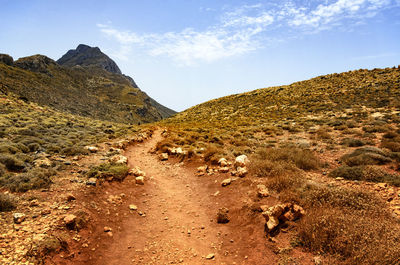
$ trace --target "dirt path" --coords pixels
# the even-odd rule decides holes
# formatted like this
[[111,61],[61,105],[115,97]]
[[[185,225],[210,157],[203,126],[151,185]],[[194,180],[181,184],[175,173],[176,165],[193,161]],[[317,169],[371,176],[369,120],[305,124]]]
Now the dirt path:
[[[197,164],[188,165],[176,162],[160,161],[152,151],[157,143],[163,139],[157,130],[150,140],[128,148],[125,154],[128,158],[129,167],[139,166],[146,174],[146,185],[136,185],[133,177],[129,176],[121,183],[113,183],[94,189],[81,199],[97,211],[96,217],[92,219],[91,228],[84,232],[80,233],[81,239],[71,252],[53,260],[48,264],[94,264],[98,265],[153,264],[277,264],[282,258],[280,251],[289,245],[288,236],[283,234],[280,239],[281,243],[271,243],[264,236],[264,217],[250,209],[258,199],[250,200],[249,195],[254,185],[248,178],[239,179],[227,187],[221,187],[221,181],[229,175],[221,174],[199,177],[196,173]],[[299,264],[310,264],[310,256],[294,248],[289,255]],[[228,207],[230,222],[226,224],[217,224],[216,213],[220,207]],[[106,226],[112,228],[112,236],[102,230]],[[130,204],[135,204],[138,208],[135,212],[129,209]],[[118,203],[110,203],[110,198],[121,198]],[[272,204],[277,202],[263,200],[263,204]],[[211,254],[215,257],[206,259]]]

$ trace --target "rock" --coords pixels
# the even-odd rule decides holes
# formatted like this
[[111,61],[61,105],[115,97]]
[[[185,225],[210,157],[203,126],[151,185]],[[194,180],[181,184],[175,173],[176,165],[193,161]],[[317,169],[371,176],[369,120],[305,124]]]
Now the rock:
[[111,157],[109,161],[111,163],[118,165],[126,165],[128,160],[126,156],[120,155],[116,155],[112,157]]
[[69,214],[65,216],[64,219],[63,218],[65,224],[67,228],[72,230],[73,229],[76,227],[76,222],[77,218],[76,216],[72,214]]
[[97,180],[97,178],[89,178],[87,182],[86,181],[86,185],[92,186],[96,186]]
[[112,230],[110,227],[106,226],[105,226],[103,230],[105,232],[111,232]]
[[273,232],[278,228],[279,224],[283,223],[287,221],[294,221],[302,217],[305,213],[305,212],[301,206],[295,204],[289,203],[285,203],[287,204],[279,204],[268,208],[268,210],[264,211],[262,214],[266,220],[266,224],[265,228],[267,233],[271,233]]
[[94,146],[85,146],[85,149],[89,151],[91,153],[97,153],[99,150],[100,149]]
[[245,155],[241,155],[237,157],[236,156],[235,163],[236,164],[234,164],[236,168],[239,167],[243,167],[245,166],[250,162],[247,156]]
[[137,177],[135,178],[136,184],[143,185],[144,185],[144,177],[142,176]]
[[23,222],[26,218],[26,215],[22,213],[14,213],[13,215],[13,219],[14,223],[19,224]]
[[229,172],[229,168],[227,167],[223,167],[218,170],[220,173],[228,173]]
[[0,63],[3,63],[7,65],[12,66],[14,62],[13,57],[9,56],[11,55],[5,54],[0,54]]
[[219,159],[218,163],[221,167],[225,167],[228,166],[228,161],[224,158],[220,158],[222,159]]
[[35,199],[31,201],[29,206],[32,207],[36,207],[40,205],[37,199]]
[[378,187],[382,189],[385,189],[387,187],[387,183],[380,183],[376,184],[377,186]]
[[203,175],[207,173],[208,167],[208,165],[204,165],[206,166],[201,166],[197,168],[197,173],[198,171],[199,175]]
[[227,208],[223,207],[218,210],[217,217],[217,222],[220,223],[228,223],[229,221],[228,213],[229,211]]
[[34,165],[37,167],[40,167],[47,168],[51,167],[52,163],[51,160],[45,157],[41,157],[43,158],[40,158],[34,161]]
[[313,259],[315,265],[322,265],[323,264],[322,260],[320,256],[315,256]]
[[66,195],[66,200],[69,202],[77,199],[75,197],[73,194],[70,193]]
[[133,204],[131,204],[130,206],[129,204],[129,209],[132,210],[137,210],[137,206]]
[[206,258],[207,259],[209,260],[214,258],[215,256],[215,254],[213,253],[211,253],[207,255]]
[[245,177],[247,175],[248,171],[246,167],[239,167],[238,166],[236,175],[239,177]]
[[233,179],[229,178],[224,180],[221,182],[221,184],[223,187],[227,186],[231,184],[232,180]]
[[136,167],[132,168],[129,172],[129,174],[134,175],[136,177],[142,176],[145,177],[146,175],[147,174],[138,167]]
[[168,158],[168,153],[161,153],[159,157],[160,160],[163,161],[164,161],[168,160],[169,156]]
[[257,193],[258,197],[260,197],[261,198],[270,196],[269,190],[268,189],[265,185],[261,184],[259,185],[257,185]]

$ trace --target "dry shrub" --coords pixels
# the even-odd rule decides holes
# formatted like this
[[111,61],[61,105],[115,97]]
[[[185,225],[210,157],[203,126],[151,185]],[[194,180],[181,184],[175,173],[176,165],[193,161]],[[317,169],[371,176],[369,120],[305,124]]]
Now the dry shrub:
[[0,154],[0,163],[4,164],[4,165],[8,170],[15,171],[20,171],[24,169],[25,167],[25,166],[24,162],[17,158],[16,156],[8,154]]
[[397,142],[388,140],[384,140],[383,142],[382,140],[381,146],[382,148],[386,148],[393,152],[400,152],[400,142]]
[[299,228],[299,238],[302,245],[313,251],[318,252],[329,253],[336,256],[341,260],[340,264],[399,264],[400,260],[400,228],[398,222],[389,217],[382,214],[374,214],[373,212],[348,210],[341,208],[326,207],[316,207],[308,210],[306,215],[301,221]]
[[391,160],[384,151],[378,148],[370,146],[359,148],[350,153],[345,155],[341,157],[341,160],[349,166],[368,165],[380,165],[385,164],[391,162]]
[[165,139],[161,141],[156,144],[156,150],[161,152],[163,153],[167,153],[171,147],[172,148],[174,145],[174,144],[171,140],[167,139]]
[[344,138],[341,143],[343,145],[350,147],[357,147],[364,146],[365,144],[365,142],[363,140],[354,138]]
[[10,211],[16,208],[16,201],[14,197],[12,195],[4,193],[0,193],[0,212],[9,211]]
[[387,172],[376,166],[356,166],[352,167],[346,166],[341,166],[332,171],[329,175],[334,178],[341,177],[345,179],[354,180],[360,180],[374,182],[385,182],[396,186],[400,186],[400,175],[391,174]]
[[204,153],[204,161],[209,162],[213,164],[218,164],[219,159],[222,157],[224,151],[220,148],[218,148],[213,145],[209,145],[206,149]]
[[87,174],[90,179],[90,177],[106,179],[110,178],[114,180],[122,181],[127,176],[129,171],[129,167],[125,165],[108,163],[103,163],[98,166],[91,168],[89,172]]

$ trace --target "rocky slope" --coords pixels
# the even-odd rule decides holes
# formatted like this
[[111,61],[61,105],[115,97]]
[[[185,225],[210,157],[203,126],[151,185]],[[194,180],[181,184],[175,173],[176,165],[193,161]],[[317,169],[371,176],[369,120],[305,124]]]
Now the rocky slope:
[[174,115],[174,111],[159,104],[138,88],[133,79],[122,74],[116,64],[106,55],[101,52],[99,48],[93,48],[80,44],[76,50],[71,50],[57,62],[43,55],[37,55],[21,58],[14,62],[10,56],[4,55],[0,56],[0,89],[6,93],[11,92],[17,95],[23,100],[33,102],[67,112],[96,119],[134,124],[146,122],[152,122]]

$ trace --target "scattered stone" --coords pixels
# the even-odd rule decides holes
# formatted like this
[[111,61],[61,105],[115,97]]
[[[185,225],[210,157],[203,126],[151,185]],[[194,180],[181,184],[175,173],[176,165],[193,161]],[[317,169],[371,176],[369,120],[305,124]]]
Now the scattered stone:
[[220,159],[219,159],[218,163],[221,167],[225,167],[228,166],[228,160],[227,162],[226,158],[222,158]]
[[70,193],[66,195],[66,200],[69,202],[77,199],[75,197],[73,194]]
[[144,177],[142,176],[137,177],[135,178],[136,184],[140,185],[144,185]]
[[236,173],[238,177],[242,177],[241,178],[246,176],[248,172],[247,168],[245,167],[238,167],[237,169],[237,173]]
[[387,187],[387,183],[378,183],[377,186],[378,187],[382,189],[386,188]]
[[236,164],[234,164],[236,168],[239,167],[243,167],[245,166],[250,162],[247,156],[245,155],[241,155],[237,157],[236,156],[235,163]]
[[138,177],[142,176],[145,177],[146,175],[146,173],[140,169],[140,168],[136,166],[137,167],[132,168],[129,172],[129,174],[136,176],[134,177]]
[[86,185],[92,186],[96,186],[97,182],[97,178],[89,178],[87,182],[86,181]]
[[211,253],[207,255],[206,258],[207,259],[209,260],[214,258],[215,256],[215,254],[213,253]]
[[40,167],[47,168],[51,167],[52,163],[51,160],[45,157],[42,157],[34,161],[34,165],[37,167]]
[[100,149],[94,146],[85,146],[85,149],[89,151],[91,153],[97,153],[99,150]]
[[272,233],[278,229],[279,225],[284,223],[287,221],[294,221],[302,217],[306,213],[301,206],[291,203],[287,203],[285,204],[279,204],[268,208],[268,210],[262,213],[266,221],[265,229],[268,235]]
[[109,162],[117,165],[126,165],[128,160],[126,156],[120,155],[116,155],[112,157],[109,160]]
[[65,216],[64,219],[63,218],[65,224],[67,228],[72,230],[73,229],[76,227],[76,222],[77,218],[76,216],[72,214],[69,214]]
[[37,199],[35,199],[31,201],[29,206],[32,207],[36,207],[40,205]]
[[231,184],[232,180],[233,179],[229,178],[224,180],[221,182],[221,184],[223,187],[227,186]]
[[197,168],[197,172],[202,174],[206,174],[208,169],[208,165],[204,165],[206,166],[201,166]]
[[14,213],[13,215],[13,219],[14,223],[19,224],[23,222],[26,218],[26,215],[22,213]]
[[159,157],[161,161],[165,161],[168,160],[169,156],[168,158],[168,153],[161,153]]
[[136,205],[132,204],[130,206],[129,204],[129,209],[132,210],[137,210],[138,208]]
[[218,170],[220,173],[228,173],[229,171],[229,167],[223,167]]
[[323,264],[322,260],[320,256],[315,256],[313,259],[315,265],[322,265]]
[[261,184],[260,184],[258,185],[257,186],[257,195],[261,198],[270,196],[269,190],[268,189],[265,185]]
[[223,207],[218,210],[217,217],[217,222],[220,223],[228,223],[229,221],[228,213],[229,211],[227,208]]

